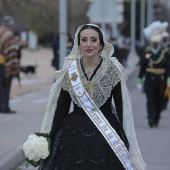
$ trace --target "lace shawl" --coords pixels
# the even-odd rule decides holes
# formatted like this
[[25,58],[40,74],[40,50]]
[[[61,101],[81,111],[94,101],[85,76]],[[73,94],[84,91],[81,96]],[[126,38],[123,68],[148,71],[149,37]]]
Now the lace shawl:
[[[103,105],[110,96],[111,95],[111,91],[116,84],[120,81],[120,73],[116,67],[107,59],[103,59],[103,61],[100,67],[97,71],[92,80],[91,79],[92,84],[92,88],[88,91],[88,89],[86,89],[91,97],[95,103],[99,108]],[[81,107],[70,85],[69,78],[68,74],[67,73],[64,79],[63,86],[63,87],[64,90],[68,91],[71,97],[73,102],[79,106],[77,107]],[[80,64],[80,60],[79,59],[78,66],[79,64],[79,69],[82,82],[86,82],[87,80],[85,75],[82,69]]]
[[[134,164],[135,170],[146,170],[146,166],[145,162],[144,162],[140,151],[136,137],[135,128],[134,129],[133,115],[130,97],[128,89],[126,84],[127,78],[125,74],[123,72],[123,67],[115,57],[111,57],[114,51],[113,45],[112,45],[106,41],[105,35],[103,31],[101,30],[103,37],[104,43],[104,47],[102,51],[102,55],[103,59],[107,59],[105,60],[109,67],[110,67],[117,68],[118,71],[115,71],[114,75],[118,73],[118,79],[113,80],[115,81],[111,81],[113,88],[119,80],[120,78],[123,103],[123,127],[126,135],[128,139],[130,148],[129,149],[130,156],[133,164]],[[65,58],[64,66],[62,70],[61,71],[57,71],[55,77],[56,77],[56,81],[53,85],[50,91],[49,99],[46,112],[44,118],[41,129],[42,134],[43,133],[50,133],[52,126],[55,111],[57,107],[57,101],[63,84],[65,84],[64,79],[66,76],[67,69],[69,68],[70,62],[72,60],[78,58],[82,57],[81,56],[78,49],[78,33],[82,27],[81,25],[77,30],[76,35],[75,33],[74,45],[72,50],[69,56]],[[100,76],[97,72],[96,77],[97,80],[98,78],[102,80],[103,79],[99,77],[106,73],[104,71]],[[102,105],[102,101],[97,101],[98,105],[98,106]],[[95,101],[96,96],[95,94],[91,94]],[[95,85],[96,90],[97,89],[97,85]],[[69,94],[71,95],[73,99],[73,94]],[[107,93],[105,98],[106,99],[108,94]],[[104,70],[106,69],[108,67],[105,67]],[[90,24],[94,26],[96,25],[92,24]],[[76,100],[73,100],[75,102],[76,104]],[[81,75],[83,76],[82,72]],[[100,85],[102,84],[101,82]]]

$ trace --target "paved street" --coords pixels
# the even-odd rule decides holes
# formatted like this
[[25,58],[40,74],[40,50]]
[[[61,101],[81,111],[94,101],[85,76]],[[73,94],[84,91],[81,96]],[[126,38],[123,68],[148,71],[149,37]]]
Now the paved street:
[[[18,110],[18,114],[10,115],[0,114],[0,170],[21,170],[26,169],[23,163],[24,157],[22,151],[22,144],[27,140],[27,136],[35,132],[39,132],[44,114],[46,109],[50,87],[52,83],[53,79],[52,68],[48,67],[41,67],[42,63],[39,61],[40,67],[43,70],[39,70],[37,78],[32,77],[28,79],[29,78],[23,78],[24,82],[28,81],[30,84],[26,86],[29,87],[34,86],[32,92],[24,91],[20,95],[20,91],[17,91],[17,82],[13,89],[13,94],[10,102],[12,109]],[[168,146],[170,142],[169,132],[170,126],[170,104],[167,110],[162,113],[159,127],[157,128],[150,129],[147,123],[146,114],[146,103],[145,96],[142,91],[136,88],[136,76],[139,70],[135,70],[135,72],[129,78],[128,82],[128,86],[130,93],[132,101],[134,116],[137,138],[140,146],[143,157],[147,165],[147,170],[169,170],[170,164],[170,147]],[[50,57],[50,53],[46,51],[41,52],[43,60],[48,65],[51,59]],[[37,79],[40,80],[44,79],[45,84],[43,86],[43,82],[35,83]],[[133,69],[127,69],[126,72],[130,75],[130,72],[134,71]],[[17,168],[12,168],[19,163],[19,162],[23,164]],[[50,74],[43,77],[43,74],[47,74],[48,70]],[[30,168],[26,170],[32,170],[36,168],[30,167]],[[49,58],[42,55],[47,53]],[[47,70],[41,74],[44,69]]]
[[130,92],[132,103],[134,115],[135,124],[137,137],[142,154],[145,161],[147,165],[147,170],[169,170],[170,164],[170,146],[169,148],[170,139],[169,135],[170,131],[170,101],[168,107],[167,111],[162,112],[160,123],[158,128],[149,128],[147,120],[146,109],[146,100],[145,96],[142,92],[142,91],[136,88],[136,83],[135,85],[136,79],[136,74],[139,72],[137,71],[131,77],[128,81],[128,85]]

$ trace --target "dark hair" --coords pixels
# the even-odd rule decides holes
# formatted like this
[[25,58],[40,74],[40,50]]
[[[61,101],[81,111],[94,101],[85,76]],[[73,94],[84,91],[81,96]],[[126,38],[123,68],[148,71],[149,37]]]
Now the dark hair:
[[100,45],[102,45],[102,49],[100,50],[102,50],[104,46],[103,35],[100,29],[96,26],[86,24],[86,25],[83,26],[80,30],[78,34],[78,45],[80,45],[80,35],[81,31],[82,31],[89,28],[94,30],[98,32],[100,41]]

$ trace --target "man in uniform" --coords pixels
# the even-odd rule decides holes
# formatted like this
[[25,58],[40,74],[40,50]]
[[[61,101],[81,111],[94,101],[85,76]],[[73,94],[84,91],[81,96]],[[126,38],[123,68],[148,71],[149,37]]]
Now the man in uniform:
[[142,63],[140,69],[137,81],[138,84],[141,84],[142,82],[143,77],[145,77],[144,88],[147,100],[147,104],[148,122],[150,127],[157,126],[159,122],[161,110],[162,110],[162,106],[163,86],[165,79],[167,80],[168,75],[166,74],[167,78],[166,76],[165,78],[166,69],[167,70],[169,66],[167,62],[166,63],[165,52],[166,51],[162,50],[161,41],[160,35],[156,32],[154,32],[154,35],[150,37],[152,38],[150,40],[151,44],[147,49],[145,52]]
[[15,113],[15,111],[12,111],[9,106],[9,102],[11,85],[12,79],[14,76],[18,76],[19,72],[19,62],[17,57],[16,42],[16,41],[13,35],[12,30],[14,23],[14,21],[12,17],[10,16],[5,16],[2,20],[2,24],[0,28],[0,112],[3,113]]

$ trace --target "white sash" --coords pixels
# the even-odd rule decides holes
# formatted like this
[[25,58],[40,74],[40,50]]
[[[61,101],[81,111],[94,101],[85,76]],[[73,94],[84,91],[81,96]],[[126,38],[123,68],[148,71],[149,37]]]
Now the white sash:
[[72,88],[79,102],[84,110],[91,120],[95,125],[101,133],[108,143],[119,159],[125,168],[127,170],[135,170],[131,162],[129,153],[123,142],[120,138],[116,132],[109,123],[97,106],[93,101],[82,84],[79,72],[77,68],[77,60],[73,60],[70,65],[68,72]]

